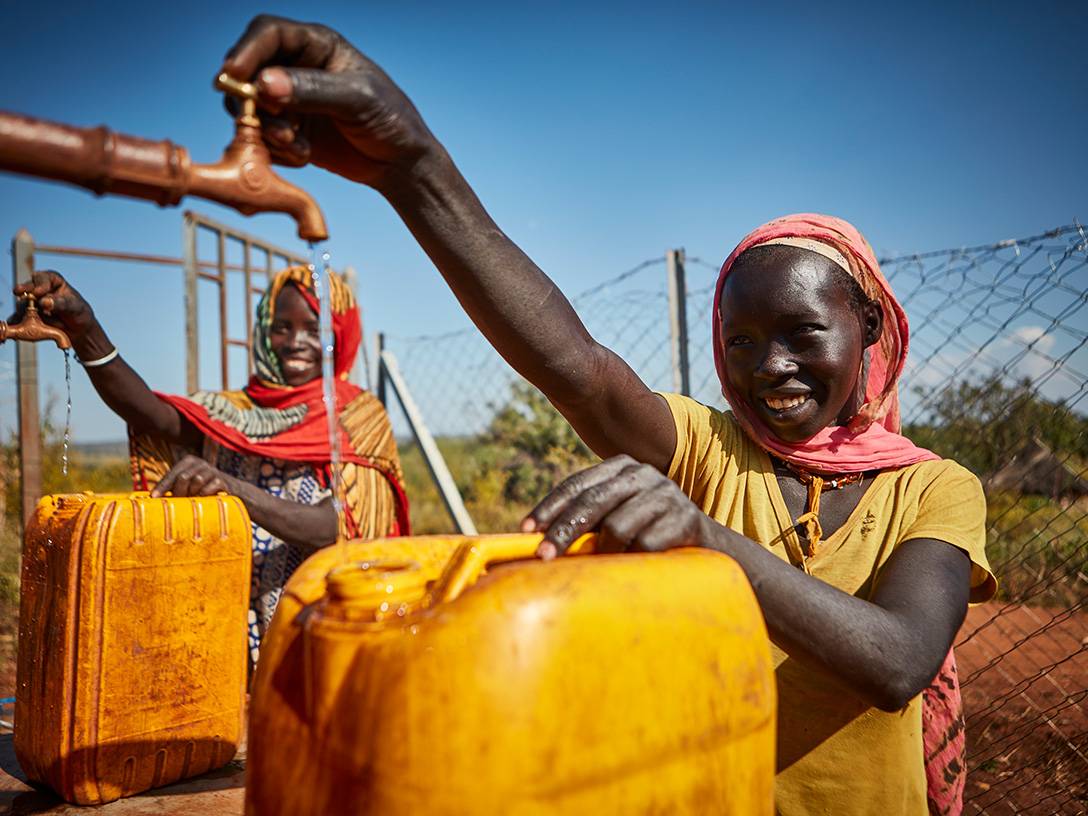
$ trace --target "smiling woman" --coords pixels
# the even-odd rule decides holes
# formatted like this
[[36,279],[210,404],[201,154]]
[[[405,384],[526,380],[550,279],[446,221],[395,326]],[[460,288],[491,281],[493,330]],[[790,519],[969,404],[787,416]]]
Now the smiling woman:
[[[318,304],[309,267],[290,267],[276,275],[258,305],[252,341],[255,376],[239,391],[195,393],[187,397],[154,393],[115,351],[87,302],[56,272],[35,272],[31,283],[16,288],[37,294],[47,320],[64,327],[100,396],[129,426],[134,487],[151,491],[152,495],[207,496],[226,491],[242,498],[252,519],[253,566],[249,628],[250,656],[255,663],[261,638],[271,619],[286,580],[310,553],[341,538],[367,538],[408,533],[407,503],[394,438],[383,405],[372,395],[347,381],[362,336],[358,312],[351,290],[334,274],[328,279],[333,317],[335,396],[342,457],[337,480],[333,478],[326,409],[322,396],[321,359],[317,327]],[[333,484],[340,484],[342,514],[338,518],[332,499]]]
[[[774,644],[779,689],[777,811],[783,814],[958,814],[963,768],[954,670],[947,657],[969,599],[984,600],[996,589],[984,553],[985,502],[978,480],[960,466],[914,446],[899,434],[897,388],[907,349],[907,322],[864,238],[840,219],[808,214],[775,220],[748,235],[724,263],[716,297],[713,335],[719,376],[733,412],[718,411],[681,395],[655,394],[618,355],[594,340],[555,284],[499,229],[411,101],[384,72],[341,35],[323,26],[261,15],[227,54],[224,71],[258,85],[270,149],[284,163],[312,163],[377,189],[389,201],[441,273],[473,321],[512,366],[545,394],[604,463],[574,475],[542,500],[521,528],[545,533],[539,555],[553,559],[582,533],[597,528],[601,549],[654,551],[691,545],[716,550],[739,562],[754,590]],[[636,682],[653,683],[662,666],[646,665]]]

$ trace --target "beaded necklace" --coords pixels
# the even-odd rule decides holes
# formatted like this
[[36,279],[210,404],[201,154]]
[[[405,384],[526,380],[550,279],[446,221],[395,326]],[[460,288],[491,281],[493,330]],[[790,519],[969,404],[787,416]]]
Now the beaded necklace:
[[830,476],[809,471],[788,462],[784,462],[786,468],[800,480],[807,487],[806,510],[797,518],[796,523],[804,528],[806,536],[804,544],[805,556],[810,557],[815,555],[823,535],[819,515],[821,495],[824,489],[837,490],[862,481],[865,473],[859,472]]

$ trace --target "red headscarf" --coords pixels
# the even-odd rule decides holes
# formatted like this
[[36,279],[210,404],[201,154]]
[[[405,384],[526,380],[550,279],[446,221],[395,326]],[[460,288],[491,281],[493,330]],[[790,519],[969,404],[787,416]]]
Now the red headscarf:
[[[715,362],[723,393],[740,425],[756,443],[773,455],[804,468],[819,472],[840,474],[903,466],[940,457],[899,435],[900,419],[897,384],[907,358],[908,330],[906,315],[892,292],[868,243],[852,225],[835,217],[807,213],[780,217],[759,227],[746,236],[723,263],[716,286],[713,315],[713,343]],[[726,372],[720,305],[721,293],[738,257],[748,249],[783,239],[807,239],[830,248],[831,254],[845,262],[847,271],[870,297],[881,305],[884,316],[882,334],[877,343],[867,349],[868,363],[864,405],[846,427],[830,426],[804,442],[790,443],[779,439],[765,426],[732,387]]]

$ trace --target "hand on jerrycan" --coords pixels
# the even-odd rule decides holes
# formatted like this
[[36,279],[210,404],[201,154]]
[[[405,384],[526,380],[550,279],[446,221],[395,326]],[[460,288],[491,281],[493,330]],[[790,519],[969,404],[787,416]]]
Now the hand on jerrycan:
[[[304,23],[262,14],[252,20],[242,37],[230,50],[221,70],[237,80],[254,82],[258,90],[258,103],[263,135],[276,162],[294,167],[312,163],[346,178],[382,190],[394,185],[428,157],[440,157],[444,152],[407,96],[380,68],[337,32],[322,25]],[[227,98],[228,107],[238,102]]]
[[575,540],[589,531],[599,531],[595,552],[639,551],[654,552],[680,547],[703,546],[715,539],[710,527],[718,527],[674,483],[655,468],[626,455],[617,455],[568,477],[539,502],[521,524],[521,532],[539,532],[545,534],[535,554],[547,561],[567,552]]

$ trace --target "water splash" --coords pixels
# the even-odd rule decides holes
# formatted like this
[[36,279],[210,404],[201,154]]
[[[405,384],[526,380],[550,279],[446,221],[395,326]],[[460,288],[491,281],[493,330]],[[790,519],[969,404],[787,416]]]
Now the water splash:
[[72,408],[71,389],[71,376],[70,353],[68,349],[64,349],[66,396],[66,415],[63,439],[62,456],[62,474],[67,476],[69,463],[69,450]]
[[[333,356],[334,346],[332,327],[330,271],[330,254],[326,251],[321,251],[314,242],[310,242],[311,258],[310,267],[315,294],[319,302],[318,326],[321,350],[322,398],[326,409],[328,438],[329,442],[332,498],[338,521],[343,511],[341,496],[341,454],[339,424],[339,407],[336,403],[335,377]],[[340,542],[340,562],[347,562],[346,542]]]

